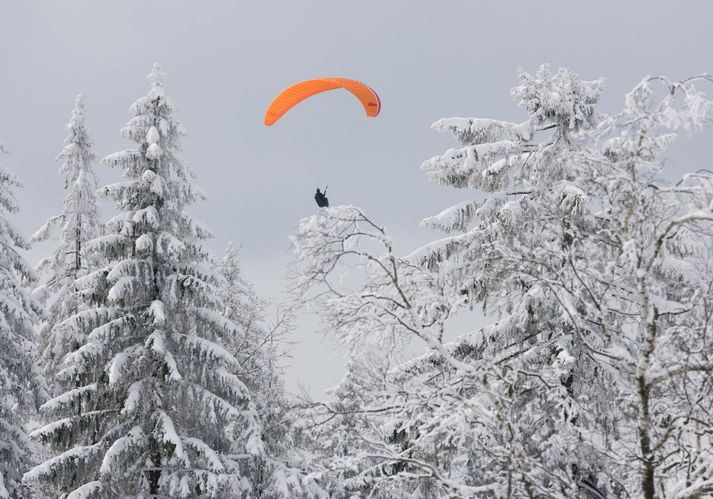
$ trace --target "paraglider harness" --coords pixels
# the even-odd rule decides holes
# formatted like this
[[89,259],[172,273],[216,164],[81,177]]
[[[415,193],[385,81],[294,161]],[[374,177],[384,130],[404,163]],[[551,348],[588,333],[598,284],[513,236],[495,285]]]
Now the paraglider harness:
[[320,208],[325,207],[329,207],[329,202],[327,196],[326,198],[326,194],[328,186],[326,186],[325,189],[324,193],[320,192],[319,188],[318,187],[315,195],[314,198],[317,204]]

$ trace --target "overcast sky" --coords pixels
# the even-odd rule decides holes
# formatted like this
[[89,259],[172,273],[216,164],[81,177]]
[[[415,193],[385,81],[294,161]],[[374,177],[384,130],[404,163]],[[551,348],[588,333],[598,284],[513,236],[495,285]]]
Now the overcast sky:
[[[229,239],[240,245],[244,274],[262,296],[281,298],[285,268],[290,260],[289,238],[301,218],[315,213],[314,187],[328,183],[331,204],[356,204],[389,230],[403,254],[437,236],[417,224],[424,218],[472,194],[428,184],[419,168],[421,162],[455,145],[453,139],[430,130],[430,124],[443,116],[475,116],[523,121],[524,115],[508,97],[519,68],[532,72],[542,63],[573,68],[583,79],[607,78],[601,109],[613,113],[621,107],[624,93],[646,74],[664,74],[674,79],[712,70],[712,1],[478,1],[295,1],[61,0],[0,0],[0,66],[0,139],[8,144],[12,155],[1,160],[18,174],[25,187],[17,196],[23,210],[13,220],[28,236],[61,207],[63,182],[53,159],[61,149],[75,94],[86,94],[88,120],[99,157],[129,147],[117,133],[127,120],[129,105],[149,90],[145,76],[157,61],[169,75],[168,91],[178,106],[178,117],[190,132],[184,143],[184,158],[194,170],[210,198],[193,209],[217,234],[210,246],[219,254]],[[366,119],[358,102],[345,92],[330,92],[301,105],[270,129],[263,125],[264,110],[280,89],[301,80],[327,76],[350,77],[369,83],[380,95],[383,105],[379,118]],[[293,339],[297,341],[288,373],[288,386],[308,385],[316,396],[341,378],[345,359],[315,329],[315,319],[303,316]],[[679,156],[670,163],[673,174],[710,165],[710,136],[678,146]],[[111,181],[116,176],[100,164],[96,169],[101,183]],[[32,264],[48,250],[39,247],[27,255]],[[460,321],[459,328],[477,327],[477,322]]]

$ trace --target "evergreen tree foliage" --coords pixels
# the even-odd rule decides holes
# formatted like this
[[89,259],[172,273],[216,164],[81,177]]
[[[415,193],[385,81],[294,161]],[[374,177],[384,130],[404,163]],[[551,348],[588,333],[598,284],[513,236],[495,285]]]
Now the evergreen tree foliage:
[[62,324],[88,336],[86,344],[68,355],[58,376],[74,382],[74,386],[42,406],[42,411],[52,422],[32,433],[60,452],[28,473],[26,479],[57,495],[66,494],[68,498],[133,496],[138,497],[251,497],[253,489],[252,476],[265,454],[260,421],[248,387],[236,374],[241,366],[229,348],[243,331],[238,324],[224,316],[225,305],[220,298],[221,276],[214,271],[201,241],[211,236],[210,230],[183,211],[203,195],[178,154],[184,129],[174,117],[174,104],[164,91],[166,76],[157,64],[149,74],[150,92],[130,106],[131,120],[122,128],[122,136],[136,147],[110,155],[103,162],[123,171],[124,181],[103,187],[102,192],[115,201],[119,213],[106,223],[105,234],[87,243],[87,250],[106,260],[106,265],[74,281],[87,306]]
[[[0,368],[0,498],[10,498],[29,497],[29,492],[21,483],[22,475],[30,463],[33,446],[26,433],[27,423],[39,403],[43,402],[47,395],[46,385],[36,363],[37,352],[35,326],[41,318],[41,308],[22,286],[34,280],[34,273],[18,251],[28,249],[28,243],[7,219],[7,215],[16,212],[18,208],[12,190],[20,185],[13,173],[0,164],[0,244]],[[0,153],[6,153],[4,145],[0,142]]]
[[99,218],[96,197],[96,179],[93,168],[95,157],[85,118],[85,105],[83,96],[79,95],[76,100],[70,121],[67,126],[68,132],[64,148],[56,159],[61,162],[59,173],[65,176],[65,192],[62,212],[50,218],[31,238],[31,242],[44,241],[56,235],[57,241],[54,250],[50,256],[40,261],[37,268],[44,281],[33,293],[47,308],[46,319],[40,330],[40,342],[42,347],[41,364],[47,378],[52,384],[59,365],[64,357],[84,344],[84,335],[74,336],[75,329],[56,326],[78,312],[82,304],[73,287],[75,280],[90,269],[84,250],[86,243],[98,235]]

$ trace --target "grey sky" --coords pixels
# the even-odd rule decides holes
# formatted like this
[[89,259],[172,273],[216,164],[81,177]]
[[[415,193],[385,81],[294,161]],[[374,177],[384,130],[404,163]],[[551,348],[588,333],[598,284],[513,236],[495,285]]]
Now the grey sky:
[[[61,148],[74,97],[79,91],[86,95],[89,122],[99,157],[127,147],[117,132],[127,119],[129,105],[148,90],[145,76],[157,60],[170,75],[168,91],[179,107],[179,118],[189,131],[184,154],[210,198],[193,210],[213,228],[217,237],[210,245],[219,253],[230,238],[240,245],[243,271],[262,296],[280,296],[285,268],[290,259],[288,238],[301,218],[314,213],[313,188],[328,183],[331,202],[356,204],[391,231],[399,251],[407,252],[436,235],[417,226],[420,220],[471,194],[427,184],[419,168],[420,162],[455,145],[451,138],[428,130],[431,123],[440,117],[458,115],[521,120],[525,115],[512,104],[507,90],[515,84],[517,67],[534,72],[542,62],[574,68],[583,78],[607,77],[602,109],[613,112],[620,107],[625,92],[646,74],[660,73],[675,78],[712,70],[710,61],[712,4],[708,1],[457,1],[269,2],[146,0],[97,1],[93,0],[2,0],[0,16],[1,73],[0,86],[0,140],[7,142],[13,155],[1,160],[15,171],[26,186],[18,196],[23,211],[13,220],[28,235],[60,208],[63,187],[54,158]],[[276,93],[293,82],[321,76],[352,77],[370,83],[382,97],[383,109],[378,119],[365,119],[359,104],[344,92],[328,93],[298,107],[270,129],[263,125],[264,110]],[[314,319],[301,319],[287,385],[306,384],[317,394],[340,379],[344,361],[314,329]],[[710,151],[700,139],[692,147],[710,167]],[[113,180],[116,175],[98,166],[100,182]],[[27,256],[33,263],[46,249],[38,248]],[[674,168],[699,168],[675,163]]]

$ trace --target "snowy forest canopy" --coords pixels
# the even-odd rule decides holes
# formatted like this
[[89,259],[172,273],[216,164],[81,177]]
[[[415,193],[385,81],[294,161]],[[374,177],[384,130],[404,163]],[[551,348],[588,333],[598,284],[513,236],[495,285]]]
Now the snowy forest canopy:
[[[493,497],[498,498],[700,498],[713,496],[713,174],[696,166],[675,182],[665,182],[665,159],[678,134],[699,132],[709,124],[713,103],[703,93],[713,78],[704,74],[679,81],[647,76],[626,95],[622,111],[608,116],[597,107],[604,81],[584,81],[568,69],[522,72],[510,95],[525,113],[522,123],[480,118],[444,118],[432,128],[454,135],[456,146],[422,163],[428,181],[461,190],[463,201],[423,220],[424,226],[441,230],[444,236],[407,255],[396,254],[386,229],[357,206],[335,206],[303,220],[292,239],[295,258],[286,278],[292,296],[273,322],[266,319],[267,302],[243,279],[235,247],[216,257],[203,245],[212,230],[189,214],[193,203],[206,197],[181,155],[182,127],[166,89],[166,76],[157,64],[149,75],[149,91],[130,106],[130,117],[120,134],[131,146],[97,161],[81,95],[75,102],[58,162],[65,195],[59,211],[28,239],[8,219],[18,208],[12,191],[21,184],[7,167],[0,169],[1,230],[0,281],[0,498],[58,497],[375,498]],[[349,357],[346,377],[321,401],[285,391],[282,356],[288,355],[293,313],[306,308],[316,311]],[[477,307],[483,309],[491,324],[475,331],[451,331],[453,315]],[[52,252],[33,267],[21,253],[38,241],[52,241]],[[122,173],[121,182],[98,186],[95,170],[99,163]],[[403,361],[404,346],[416,347],[427,353]],[[113,213],[100,214],[100,198],[114,202]]]

